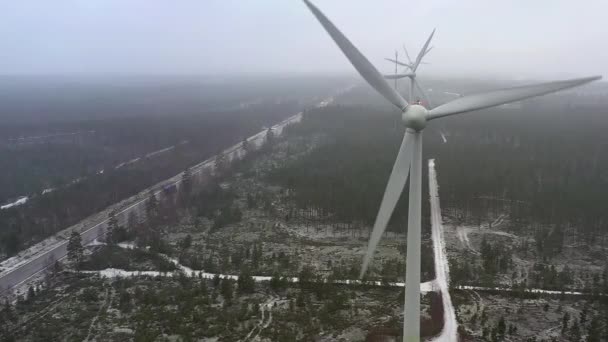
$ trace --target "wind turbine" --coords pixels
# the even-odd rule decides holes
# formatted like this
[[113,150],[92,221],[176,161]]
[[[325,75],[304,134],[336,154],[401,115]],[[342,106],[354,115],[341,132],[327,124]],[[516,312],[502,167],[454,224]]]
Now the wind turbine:
[[420,341],[420,280],[421,204],[422,132],[429,121],[448,116],[496,106],[581,85],[602,78],[598,76],[521,86],[462,97],[446,103],[430,110],[420,105],[410,104],[394,90],[377,70],[319,9],[308,0],[303,0],[307,6],[358,72],[376,91],[401,111],[402,120],[405,127],[405,134],[389,179],[371,235],[361,271],[361,278],[365,273],[370,261],[404,188],[409,173],[411,172],[409,196],[405,292],[405,303],[403,341]]
[[[406,63],[401,61],[400,62],[398,58],[393,59],[387,58],[385,58],[385,60],[392,62],[410,69],[412,69],[412,68],[414,64],[411,59],[405,46],[404,44],[403,48],[405,55],[408,60],[408,62]],[[425,57],[434,47],[429,47],[424,54]],[[425,62],[421,62],[418,64],[430,64],[426,62]]]
[[408,77],[410,80],[409,101],[413,103],[413,91],[414,87],[416,88],[422,97],[424,97],[425,101],[430,105],[430,100],[423,88],[419,83],[416,78],[417,75],[416,72],[420,64],[424,64],[422,61],[423,57],[427,55],[431,51],[433,47],[428,47],[435,33],[435,29],[434,29],[419,52],[416,58],[413,62],[410,58],[406,48],[403,46],[406,57],[409,63],[400,62],[396,57],[395,60],[388,58],[384,58],[388,61],[393,62],[397,65],[401,65],[407,67],[410,71],[405,73],[399,74],[396,71],[394,75],[385,75],[384,77],[387,79],[395,79],[395,80]]
[[[394,60],[386,57],[385,60],[395,63],[395,71],[394,75],[385,75],[385,79],[394,79],[396,86],[398,78],[399,79],[407,77],[410,79],[409,102],[414,103],[413,87],[417,88],[420,95],[426,101],[426,107],[431,108],[433,107],[430,98],[416,77],[417,75],[417,70],[420,64],[429,64],[422,61],[422,60],[434,47],[428,47],[435,33],[435,29],[434,29],[419,52],[415,61],[413,63],[404,44],[403,47],[408,63],[400,62],[397,57],[397,53]],[[436,127],[442,139],[443,143],[447,142],[445,131],[442,127]],[[397,65],[404,66],[410,70],[410,72],[399,74],[397,72]]]

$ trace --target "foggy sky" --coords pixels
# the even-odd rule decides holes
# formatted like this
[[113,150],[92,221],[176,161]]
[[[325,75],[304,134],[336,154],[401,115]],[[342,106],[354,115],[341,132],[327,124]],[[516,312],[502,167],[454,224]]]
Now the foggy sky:
[[[351,73],[355,71],[300,0],[187,0],[173,1],[151,0],[5,0],[0,3],[0,74],[218,74],[284,72],[311,73]],[[433,28],[437,28],[433,50],[428,57],[430,64],[419,71],[419,75],[496,76],[509,78],[558,77],[599,74],[608,75],[608,25],[605,17],[608,12],[608,0],[514,0],[504,1],[482,0],[312,0],[382,72],[392,72],[393,67],[382,59],[394,55],[394,49],[405,43],[411,52],[417,51]]]

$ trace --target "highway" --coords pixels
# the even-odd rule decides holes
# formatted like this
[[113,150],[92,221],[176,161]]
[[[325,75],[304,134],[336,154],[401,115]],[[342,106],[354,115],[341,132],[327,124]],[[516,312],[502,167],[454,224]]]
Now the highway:
[[[105,234],[109,213],[115,210],[120,224],[125,224],[130,213],[135,212],[141,217],[144,212],[144,204],[151,190],[157,195],[161,194],[163,188],[174,185],[178,188],[184,173],[180,173],[172,177],[156,184],[127,199],[113,205],[50,237],[39,243],[0,263],[0,295],[7,295],[29,280],[38,275],[58,260],[63,259],[67,253],[67,241],[72,231],[80,231],[82,238],[83,244],[89,243]],[[193,176],[201,176],[204,170],[213,171],[216,155],[190,168]],[[281,135],[286,126],[300,121],[302,117],[302,111],[271,127],[275,135]],[[236,157],[243,156],[246,152],[241,148],[242,143],[240,142],[222,151],[231,160]],[[261,146],[266,136],[266,129],[247,139],[254,148]],[[316,107],[323,107],[333,102],[333,96],[320,102]]]

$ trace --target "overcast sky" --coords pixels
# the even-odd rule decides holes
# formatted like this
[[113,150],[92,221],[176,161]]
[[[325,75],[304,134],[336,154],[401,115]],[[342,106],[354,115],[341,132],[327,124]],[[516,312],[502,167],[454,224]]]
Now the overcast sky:
[[[354,70],[303,3],[298,0],[186,0],[174,1],[152,0],[1,0],[0,5],[0,74],[126,73],[143,74],[210,74],[252,72],[350,72]],[[608,0],[513,0],[505,1],[483,0],[316,0],[313,1],[381,71],[390,72],[393,67],[382,59],[394,55],[394,49],[405,43],[411,52],[417,51],[433,28],[438,29],[427,60],[432,63],[419,71],[432,75],[454,75],[497,76],[511,78],[550,77],[599,74],[608,75],[608,23]]]

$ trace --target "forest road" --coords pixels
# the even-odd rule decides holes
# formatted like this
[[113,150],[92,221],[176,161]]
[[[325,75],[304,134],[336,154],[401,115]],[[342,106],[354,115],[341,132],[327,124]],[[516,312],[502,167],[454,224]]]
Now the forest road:
[[441,294],[442,301],[444,312],[444,325],[440,334],[432,339],[432,341],[449,342],[453,342],[457,341],[457,325],[455,310],[449,292],[449,266],[445,246],[443,234],[443,227],[438,190],[437,176],[435,168],[435,162],[433,158],[428,161],[429,183],[429,194],[431,209],[431,214],[432,236],[436,277],[435,281]]

